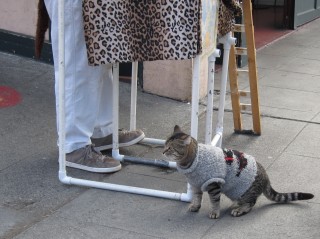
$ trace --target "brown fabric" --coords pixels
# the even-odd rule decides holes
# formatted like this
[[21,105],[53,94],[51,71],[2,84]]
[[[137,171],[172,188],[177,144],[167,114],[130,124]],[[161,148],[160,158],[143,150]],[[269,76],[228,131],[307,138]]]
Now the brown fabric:
[[218,34],[219,36],[223,36],[232,31],[233,31],[235,22],[235,16],[242,16],[242,9],[238,1],[236,0],[220,0],[219,10],[218,25]]
[[201,40],[201,0],[177,1],[173,0],[83,0],[83,10],[85,34],[88,56],[89,65],[98,65],[107,63],[122,62],[190,59],[201,53],[202,49]]

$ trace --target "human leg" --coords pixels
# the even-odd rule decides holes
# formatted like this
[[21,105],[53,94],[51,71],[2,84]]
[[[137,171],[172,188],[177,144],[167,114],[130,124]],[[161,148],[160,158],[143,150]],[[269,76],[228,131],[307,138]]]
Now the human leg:
[[[94,172],[112,172],[120,170],[121,166],[119,162],[96,151],[91,146],[91,137],[95,127],[97,115],[99,114],[99,107],[101,94],[97,94],[106,75],[107,68],[103,66],[92,67],[88,66],[84,38],[81,0],[65,0],[65,63],[66,67],[65,72],[65,129],[66,135],[65,139],[66,164],[68,166]],[[46,5],[51,21],[51,34],[54,62],[58,63],[58,8],[56,0],[45,0]],[[59,94],[58,81],[58,64],[55,64],[55,74],[56,82],[55,86],[56,92],[57,124],[58,122],[58,111],[59,105],[58,98]],[[113,116],[109,113],[109,118],[105,120],[111,123],[109,126],[112,130],[111,118]],[[110,78],[107,82],[109,89],[112,89],[112,82]],[[106,108],[112,108],[112,100],[110,104],[106,104]],[[112,98],[112,95],[108,98]]]
[[[65,5],[65,93],[66,140],[65,151],[68,153],[92,143],[90,139],[93,132],[99,110],[100,96],[97,92],[101,89],[101,85],[106,72],[105,66],[89,66],[87,60],[86,49],[84,37],[81,0],[66,0]],[[58,62],[58,8],[56,0],[47,0],[45,1],[51,20],[51,38],[54,58],[54,62]],[[58,82],[58,64],[55,64],[56,92],[56,105],[58,110],[58,97],[59,93]],[[108,104],[104,107],[111,108],[113,104]],[[109,88],[113,88],[109,79]],[[111,116],[109,120],[111,123]]]
[[[65,150],[67,154],[67,161],[75,155],[80,155],[79,152],[82,152],[82,157],[85,157],[87,150],[82,150],[86,148],[94,151],[90,152],[100,158],[100,154],[87,145],[91,145],[91,136],[95,137],[102,140],[98,141],[100,147],[107,143],[106,139],[112,139],[112,99],[112,70],[111,65],[95,66],[89,66],[87,60],[86,48],[84,38],[82,11],[82,0],[65,0],[65,63],[66,67],[65,74],[65,118],[66,127]],[[58,62],[58,8],[57,0],[44,0],[51,19],[51,34],[54,62]],[[143,132],[138,130],[133,132],[127,131],[122,131],[119,135],[119,140],[120,146],[128,146],[138,142],[144,138]],[[58,86],[58,64],[55,64],[56,92],[56,108],[59,109],[58,100],[59,91]],[[110,148],[111,144],[102,149]]]
[[[96,123],[91,140],[97,150],[102,151],[100,150],[112,149],[112,133],[113,129],[112,120],[112,107],[107,107],[108,105],[112,105],[113,100],[112,83],[113,76],[112,73],[112,65],[110,64],[105,67],[104,75],[104,79],[101,83],[97,93],[100,98],[98,115],[96,119]],[[145,136],[143,132],[139,129],[131,131],[129,131],[122,129],[118,131],[119,147],[123,147],[132,145],[142,140]]]

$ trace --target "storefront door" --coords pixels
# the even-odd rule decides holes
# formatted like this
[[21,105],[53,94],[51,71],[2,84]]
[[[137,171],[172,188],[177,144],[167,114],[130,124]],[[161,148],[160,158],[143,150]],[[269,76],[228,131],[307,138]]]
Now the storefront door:
[[294,0],[294,18],[293,25],[294,29],[301,25],[305,24],[306,23],[319,17],[320,17],[320,0]]

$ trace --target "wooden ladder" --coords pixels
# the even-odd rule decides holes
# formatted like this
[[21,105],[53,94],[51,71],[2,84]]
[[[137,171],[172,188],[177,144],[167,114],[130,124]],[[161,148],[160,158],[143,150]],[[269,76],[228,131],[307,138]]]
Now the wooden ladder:
[[[236,133],[252,134],[259,135],[261,134],[260,111],[259,106],[258,83],[256,60],[256,53],[254,37],[254,29],[252,15],[252,5],[251,0],[244,0],[242,4],[243,4],[243,12],[244,24],[235,24],[234,32],[245,32],[246,39],[246,43],[247,47],[236,47],[233,45],[230,50],[229,69],[229,74],[231,97],[233,113],[234,123],[234,129]],[[242,123],[242,117],[241,113],[244,111],[251,111],[252,113],[253,130],[244,130]],[[250,87],[250,91],[245,91],[239,90],[238,85],[238,74],[247,74],[249,79]],[[236,59],[236,55],[247,55],[248,61],[248,70],[238,69]],[[240,102],[241,97],[251,97],[251,104],[245,104]]]

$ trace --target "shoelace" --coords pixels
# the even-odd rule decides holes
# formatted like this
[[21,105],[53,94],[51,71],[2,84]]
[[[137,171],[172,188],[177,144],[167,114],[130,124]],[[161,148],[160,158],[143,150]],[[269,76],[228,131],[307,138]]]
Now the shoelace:
[[121,132],[122,136],[124,136],[128,135],[130,137],[131,136],[133,132],[136,132],[134,131],[130,131],[126,129],[119,129],[119,135]]
[[120,133],[127,134],[129,131],[123,128],[122,128],[120,130],[119,128],[119,133],[122,132]]

